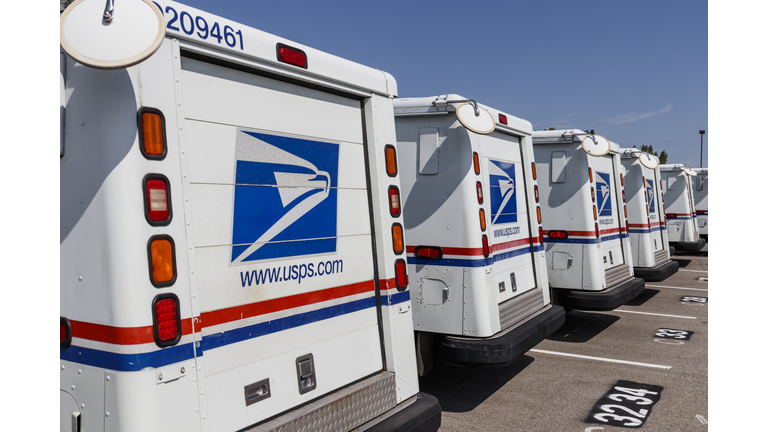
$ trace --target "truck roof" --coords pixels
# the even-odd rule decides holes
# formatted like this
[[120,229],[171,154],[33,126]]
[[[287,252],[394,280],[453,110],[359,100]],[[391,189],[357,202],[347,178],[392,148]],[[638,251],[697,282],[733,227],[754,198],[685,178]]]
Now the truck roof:
[[[591,134],[578,129],[566,129],[562,130],[534,131],[532,135],[534,145],[539,144],[551,144],[571,142],[581,142],[580,137],[588,135],[598,135],[596,134]],[[620,153],[620,148],[618,144],[612,141],[608,141],[610,145],[610,153]]]
[[[456,108],[451,105],[446,105],[446,101],[463,101],[472,100],[457,94],[446,94],[437,96],[400,98],[393,100],[395,114],[402,113],[421,113],[454,112]],[[496,126],[502,128],[506,126],[526,134],[531,134],[533,130],[532,125],[529,121],[520,118],[478,102],[478,105],[489,111],[496,121]],[[499,123],[499,116],[500,114],[506,117],[507,121],[506,125]]]

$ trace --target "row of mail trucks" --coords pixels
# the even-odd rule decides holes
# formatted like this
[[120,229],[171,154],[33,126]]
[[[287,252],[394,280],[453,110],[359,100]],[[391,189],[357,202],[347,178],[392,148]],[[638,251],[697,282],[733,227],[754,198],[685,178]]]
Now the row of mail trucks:
[[419,391],[418,376],[428,374],[437,360],[464,366],[504,365],[513,361],[564,325],[567,310],[612,310],[644,292],[644,280],[662,280],[677,271],[668,243],[698,242],[692,197],[681,200],[690,210],[673,210],[677,238],[666,232],[661,188],[674,203],[691,182],[675,167],[658,166],[658,159],[578,130],[534,132],[530,122],[456,94],[398,99],[396,80],[388,74],[172,1],[127,0],[116,3],[81,0],[62,3],[61,32],[60,252],[61,260],[60,431],[298,431],[303,430],[436,431],[442,412],[437,398]]

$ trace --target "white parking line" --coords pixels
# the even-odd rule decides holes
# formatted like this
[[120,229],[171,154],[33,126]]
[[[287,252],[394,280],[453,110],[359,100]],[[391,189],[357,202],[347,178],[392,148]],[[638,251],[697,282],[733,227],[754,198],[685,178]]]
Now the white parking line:
[[645,312],[633,311],[623,310],[615,309],[617,310],[613,310],[613,312],[619,312],[632,313],[659,316],[688,319],[697,319],[696,317],[684,316],[671,315],[654,313]]
[[667,369],[671,369],[671,366],[667,366],[651,364],[643,363],[612,359],[597,357],[574,354],[565,353],[550,351],[535,349],[531,349],[530,352],[536,352],[540,353],[557,355],[573,357],[594,360],[609,362],[626,364],[649,367]]
[[708,289],[698,289],[694,288],[676,287],[668,286],[654,285],[647,284],[644,286],[649,287],[656,287],[665,288],[678,289],[685,290],[704,291],[708,291]]
[[695,272],[708,273],[708,271],[704,271],[690,270],[680,269],[677,271],[688,272]]

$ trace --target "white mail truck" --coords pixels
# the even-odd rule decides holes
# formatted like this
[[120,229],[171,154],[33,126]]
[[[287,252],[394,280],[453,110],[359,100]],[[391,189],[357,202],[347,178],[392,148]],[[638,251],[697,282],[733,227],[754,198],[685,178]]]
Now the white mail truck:
[[701,250],[707,243],[700,235],[697,219],[696,206],[694,199],[694,183],[697,173],[687,166],[682,164],[661,164],[659,168],[662,176],[662,185],[663,201],[665,208],[667,227],[670,245],[674,247],[677,252],[681,251],[694,252]]
[[634,275],[643,279],[647,282],[664,280],[679,270],[679,263],[670,259],[669,243],[664,222],[664,213],[661,207],[661,184],[658,157],[654,156],[635,148],[623,148],[620,153],[624,177],[624,196],[628,212],[627,219]]
[[397,94],[396,81],[388,74],[175,2],[160,0],[76,0],[61,13],[60,272],[60,431],[306,431],[310,430],[437,431],[442,409],[435,397],[419,392],[402,214],[398,193],[400,178],[392,100]]
[[693,168],[692,170],[697,173],[696,179],[694,181],[694,200],[696,208],[697,224],[700,237],[705,239],[708,243],[708,168]]
[[554,302],[570,309],[589,310],[611,310],[631,300],[644,291],[645,283],[643,279],[634,277],[627,221],[627,213],[623,178],[618,145],[609,142],[603,137],[575,129],[567,130],[534,131],[533,136],[534,159],[539,170],[539,187],[548,275]]
[[541,236],[541,217],[531,142],[531,123],[455,94],[441,96],[394,99],[405,231],[407,235],[406,254],[411,282],[413,315],[420,375],[428,373],[435,358],[457,365],[499,365],[511,362],[559,328],[566,321],[564,308],[551,304]]

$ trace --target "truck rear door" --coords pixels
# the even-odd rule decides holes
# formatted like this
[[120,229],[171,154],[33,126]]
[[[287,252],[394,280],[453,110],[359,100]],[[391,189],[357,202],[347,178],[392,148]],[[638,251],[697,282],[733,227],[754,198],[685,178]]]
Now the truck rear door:
[[597,214],[597,220],[600,232],[600,240],[603,263],[606,270],[625,264],[625,258],[623,254],[619,211],[623,211],[622,200],[616,186],[615,174],[611,154],[600,157],[588,156],[593,178],[593,185],[595,196],[595,203]]
[[[537,287],[534,268],[529,216],[526,195],[526,167],[522,160],[521,144],[519,138],[496,131],[487,135],[477,135],[484,174],[483,182],[489,186],[490,213],[486,216],[488,227],[488,235],[493,255],[492,270],[495,276],[494,288],[498,289],[500,304],[515,297],[519,297]],[[531,302],[543,307],[543,293],[538,289]],[[513,323],[502,322],[502,329]]]
[[184,101],[179,111],[183,125],[182,154],[186,151],[185,215],[191,247],[189,253],[193,295],[198,296],[201,336],[196,352],[201,379],[201,406],[206,407],[210,430],[237,430],[286,411],[383,369],[377,309],[369,198],[366,182],[362,105],[360,100],[185,57],[181,63],[181,87]]

